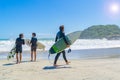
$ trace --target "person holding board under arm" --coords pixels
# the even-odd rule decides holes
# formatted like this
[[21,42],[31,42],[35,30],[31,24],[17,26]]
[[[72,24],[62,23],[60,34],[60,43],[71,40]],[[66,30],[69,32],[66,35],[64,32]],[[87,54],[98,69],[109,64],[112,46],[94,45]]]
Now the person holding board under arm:
[[[65,37],[64,29],[64,25],[61,25],[59,28],[60,31],[58,32],[56,36],[55,41],[56,43],[59,39],[63,38],[65,42],[67,45],[68,48],[70,46],[67,41]],[[63,57],[66,63],[67,64],[71,63],[67,61],[69,60],[67,60],[65,50],[61,51],[59,54],[58,52],[55,58],[54,63],[54,64],[52,65],[57,66],[57,61],[61,53],[63,54]]]

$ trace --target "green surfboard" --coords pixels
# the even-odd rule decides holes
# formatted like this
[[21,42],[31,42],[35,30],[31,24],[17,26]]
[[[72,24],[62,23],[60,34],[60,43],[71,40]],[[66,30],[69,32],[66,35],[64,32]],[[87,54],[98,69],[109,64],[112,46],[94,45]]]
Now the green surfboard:
[[[60,52],[67,48],[67,44],[65,42],[63,38],[62,38],[54,44],[53,45],[50,49],[49,52],[51,54],[59,53]],[[66,39],[70,46],[71,45],[80,37],[80,31],[75,31],[77,32],[73,32],[65,36]]]

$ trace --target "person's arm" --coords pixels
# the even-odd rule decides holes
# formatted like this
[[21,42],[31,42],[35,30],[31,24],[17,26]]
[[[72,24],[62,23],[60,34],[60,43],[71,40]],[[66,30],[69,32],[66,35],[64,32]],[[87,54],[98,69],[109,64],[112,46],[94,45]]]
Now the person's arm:
[[65,36],[65,35],[66,34],[62,33],[63,38],[66,44],[69,45],[69,44],[66,39]]
[[17,44],[17,40],[16,38],[15,44]]
[[36,45],[39,46],[37,44],[38,40],[36,37]]
[[58,36],[56,34],[55,42],[57,42],[58,38]]
[[32,43],[32,39],[34,38],[31,38],[30,43],[31,45]]
[[25,40],[23,38],[23,46],[25,44]]
[[36,37],[36,42],[37,44],[38,40]]

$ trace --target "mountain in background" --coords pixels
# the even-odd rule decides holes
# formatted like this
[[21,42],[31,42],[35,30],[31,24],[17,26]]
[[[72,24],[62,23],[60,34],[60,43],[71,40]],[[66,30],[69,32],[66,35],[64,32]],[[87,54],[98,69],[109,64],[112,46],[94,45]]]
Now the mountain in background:
[[104,39],[104,38],[112,40],[110,39],[120,39],[120,30],[119,26],[115,25],[95,25],[93,26],[92,26],[88,28],[81,32],[80,39]]

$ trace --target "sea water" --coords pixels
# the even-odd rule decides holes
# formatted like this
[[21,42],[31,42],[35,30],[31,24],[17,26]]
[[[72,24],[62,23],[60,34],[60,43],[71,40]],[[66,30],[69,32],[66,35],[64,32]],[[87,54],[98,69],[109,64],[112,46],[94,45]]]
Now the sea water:
[[[101,57],[99,58],[110,57],[116,57],[114,56],[118,57],[120,53],[120,40],[114,40],[98,39],[90,39],[92,40],[88,39],[89,40],[85,39],[80,39],[76,40],[76,42],[71,46],[70,47],[72,50],[72,52],[67,54],[68,58],[73,59],[91,58],[96,58]],[[6,57],[8,53],[14,45],[15,44],[15,40],[5,39],[0,39],[0,59],[2,59],[6,58]],[[44,54],[39,54],[38,55],[37,57],[41,59],[47,59],[48,57],[48,51],[53,44],[55,43],[53,38],[48,38],[44,39],[38,39],[38,41],[42,43],[46,46]],[[29,58],[30,56],[30,47],[26,45],[23,45],[23,53],[26,53],[24,54],[23,54],[23,58]],[[52,55],[51,57],[53,60],[54,56],[54,55]],[[66,53],[67,51],[69,49],[66,49]],[[38,52],[39,53],[39,50]]]

